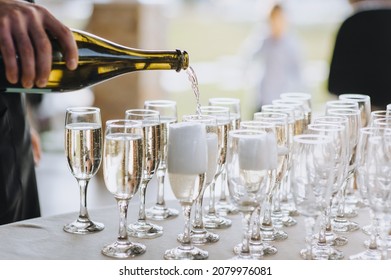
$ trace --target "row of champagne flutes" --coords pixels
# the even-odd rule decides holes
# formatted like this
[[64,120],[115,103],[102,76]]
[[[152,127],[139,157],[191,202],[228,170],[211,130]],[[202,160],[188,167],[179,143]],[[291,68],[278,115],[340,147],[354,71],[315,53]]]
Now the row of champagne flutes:
[[[340,259],[344,257],[343,253],[334,247],[348,243],[347,238],[338,234],[358,230],[360,226],[349,219],[358,215],[358,207],[369,207],[371,214],[371,224],[361,229],[371,235],[370,239],[364,243],[368,248],[361,253],[348,257],[352,259],[387,259],[389,248],[390,212],[389,198],[390,188],[389,180],[390,154],[390,124],[387,110],[371,112],[370,96],[360,94],[342,94],[338,100],[326,102],[325,114],[315,117],[305,133],[294,137],[294,143],[292,152],[293,166],[291,175],[293,192],[296,204],[301,214],[306,217],[307,239],[307,247],[301,253],[304,258],[315,259]],[[321,216],[320,229],[314,240],[314,220]]]
[[[146,249],[140,245],[136,248],[134,244],[126,242],[128,235],[139,238],[154,238],[162,235],[164,229],[145,220],[147,216],[149,219],[160,220],[177,216],[177,211],[166,207],[164,199],[164,184],[167,165],[169,125],[177,122],[176,109],[176,103],[168,100],[145,101],[145,109],[133,109],[125,112],[127,123],[123,120],[111,120],[106,123],[105,140],[103,145],[100,112],[99,108],[68,108],[66,114],[66,136],[65,149],[70,169],[80,185],[80,210],[78,219],[74,222],[64,226],[64,230],[71,233],[84,234],[103,230],[104,224],[90,220],[86,204],[86,194],[88,182],[97,172],[101,163],[103,149],[103,170],[106,187],[116,196],[121,215],[119,235],[117,242],[102,251],[104,254],[116,257],[124,257],[141,253]],[[215,185],[217,179],[225,169],[227,134],[232,122],[229,116],[229,108],[209,105],[202,108],[203,113],[219,121],[218,132],[218,145],[215,163],[217,167],[207,185]],[[216,212],[215,204],[210,203],[208,214],[203,217],[210,228],[222,228],[231,226],[231,220],[219,216]],[[127,203],[131,198],[140,188],[140,205],[138,221],[132,224],[126,225]],[[194,223],[194,243],[206,243],[218,241],[218,236],[205,230],[201,221],[196,219]],[[158,196],[156,204],[150,209],[145,210],[145,193],[149,182],[155,173],[157,173],[158,189]],[[222,199],[226,210],[233,209],[226,197]],[[181,242],[186,244],[186,234],[178,237]],[[184,121],[194,121],[193,116],[183,117]],[[209,102],[226,102],[226,99],[216,99]],[[142,141],[137,136],[137,130],[141,129]],[[200,205],[198,212],[202,213],[202,198]],[[132,128],[137,122],[141,128]],[[142,163],[137,157],[142,156]]]
[[[136,154],[136,137],[125,138],[126,145],[120,144],[128,151],[122,157],[129,169],[125,173],[118,166],[110,169],[119,171],[114,178],[127,177],[121,181],[127,184],[128,193],[124,203],[115,192],[121,215],[120,230],[118,241],[101,252],[116,257],[125,257],[142,253],[146,247],[128,241],[127,234],[137,237],[147,238],[161,236],[162,229],[145,221],[145,198],[141,197],[138,226],[141,222],[142,235],[126,223],[127,203],[140,186],[140,194],[144,196],[149,181],[156,170],[160,182],[164,182],[165,170],[168,166],[171,187],[184,209],[186,225],[184,234],[178,236],[181,246],[167,251],[165,258],[207,259],[208,253],[195,247],[191,243],[202,244],[216,242],[219,236],[207,231],[206,215],[202,215],[202,200],[205,189],[209,186],[212,192],[208,211],[214,212],[214,194],[212,190],[219,176],[223,177],[221,181],[225,185],[224,171],[228,179],[229,199],[236,205],[228,207],[242,213],[245,221],[243,242],[233,249],[238,258],[260,258],[263,254],[276,254],[277,248],[265,242],[287,239],[282,227],[296,224],[294,217],[299,212],[307,217],[308,245],[301,253],[304,258],[319,258],[338,259],[343,258],[343,254],[329,245],[344,245],[348,240],[334,233],[359,229],[357,225],[347,218],[356,215],[355,209],[346,207],[348,201],[351,207],[358,203],[350,186],[357,169],[356,150],[363,130],[359,128],[368,122],[369,97],[360,95],[342,95],[339,101],[326,103],[326,115],[317,117],[311,122],[311,100],[309,94],[285,93],[271,105],[265,105],[261,112],[254,114],[254,120],[240,122],[240,118],[229,116],[230,111],[219,106],[202,106],[199,115],[183,116],[182,124],[165,126],[157,125],[155,131],[145,132],[146,127],[156,125],[156,119],[165,117],[160,111],[157,117],[149,114],[140,124],[140,110],[128,110],[127,115],[128,123],[123,126],[142,131],[142,141],[148,134],[150,148],[144,146],[142,164],[136,161],[136,156],[128,157],[130,149]],[[95,174],[100,164],[99,153],[103,141],[97,137],[101,132],[99,108],[72,108],[67,111],[66,122],[66,149],[71,172],[78,179],[81,191],[81,204],[79,217],[76,222],[65,226],[64,230],[77,233],[84,233],[102,230],[104,225],[90,221],[87,213],[85,193],[89,179]],[[199,141],[207,145],[205,171],[192,176],[177,175],[175,159],[178,155],[189,155],[188,160],[178,166],[191,169],[195,158],[203,154],[199,151],[194,154],[173,151],[186,144],[182,139],[198,139],[198,134],[206,136]],[[165,208],[163,193],[160,186],[157,204],[148,213],[158,214],[154,219],[164,219],[175,215],[174,209]],[[190,133],[190,126],[198,132],[192,137],[179,137],[176,144],[175,139],[156,136],[170,133],[170,127],[178,133]],[[314,218],[321,214],[325,214],[321,229],[314,243],[312,238]],[[322,178],[323,184],[317,184],[312,191],[302,180],[301,171],[307,178]],[[172,150],[173,173],[164,157],[159,156],[159,141],[163,142],[163,154],[169,154]],[[196,201],[195,219],[191,230],[189,206]],[[104,151],[113,135],[108,136],[110,123],[107,123]],[[298,194],[312,194],[310,204],[307,197],[301,198]],[[331,187],[327,188],[330,181],[326,180],[327,174],[332,176]],[[176,118],[167,118],[167,124],[176,122]],[[183,180],[191,182],[187,184],[188,191],[182,192],[185,188]],[[109,172],[104,157],[104,174]],[[129,176],[130,171],[143,174]],[[333,215],[333,208],[335,200],[337,207]],[[242,147],[251,147],[252,153]],[[217,214],[213,219],[224,218]],[[250,213],[253,224],[249,226]],[[113,188],[105,181],[109,190]],[[219,228],[215,224],[208,228]],[[170,101],[164,101],[169,108]],[[219,152],[210,154],[214,149]],[[188,168],[185,163],[192,163]],[[328,155],[327,161],[322,161]],[[328,168],[332,162],[333,168]]]

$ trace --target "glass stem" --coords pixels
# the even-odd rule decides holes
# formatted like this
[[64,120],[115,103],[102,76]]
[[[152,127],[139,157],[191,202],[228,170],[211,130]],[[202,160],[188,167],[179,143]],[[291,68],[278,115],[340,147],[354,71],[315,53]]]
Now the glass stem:
[[157,205],[163,207],[165,206],[164,193],[164,184],[166,169],[165,165],[161,164],[161,165],[157,170]]
[[145,222],[146,220],[145,205],[146,195],[146,191],[147,185],[149,181],[144,179],[140,187],[140,196],[139,213],[138,222]]
[[378,224],[377,219],[374,214],[374,212],[371,208],[370,210],[371,224],[370,241],[369,246],[368,246],[370,250],[377,250],[378,248],[377,244]]
[[251,214],[251,212],[247,211],[242,213],[243,232],[243,237],[242,244],[241,255],[249,255],[250,253],[250,243],[249,245],[250,238],[249,229]]
[[214,178],[210,185],[210,195],[209,204],[208,215],[214,215],[216,214],[215,203],[215,184],[216,182]]
[[312,260],[312,246],[313,244],[312,239],[314,231],[315,223],[315,218],[313,217],[306,217],[305,219],[306,237],[306,246],[307,252],[306,259]]
[[326,208],[322,216],[322,220],[320,224],[320,229],[318,239],[318,245],[326,245],[326,237],[325,232],[326,234],[327,221],[328,211],[328,207]]
[[191,247],[191,235],[190,237],[191,231],[191,226],[190,221],[191,209],[192,205],[188,203],[186,203],[182,205],[182,209],[183,209],[185,225],[184,230],[183,238],[181,242],[182,247]]
[[254,215],[251,230],[251,241],[260,242],[261,240],[260,220],[261,212],[261,207],[257,207],[254,212],[253,215]]
[[119,222],[119,226],[118,241],[126,241],[128,240],[127,225],[127,217],[129,200],[119,199],[117,199],[117,203],[119,211],[120,218]]
[[80,207],[79,216],[78,220],[84,222],[89,220],[89,217],[87,209],[87,188],[89,181],[90,180],[85,180],[79,179],[78,182],[80,190]]
[[199,193],[195,201],[195,211],[194,215],[193,228],[198,229],[203,229],[203,213],[202,206],[203,198],[205,190],[205,175],[203,174],[204,175],[199,175]]
[[223,202],[227,201],[226,190],[227,179],[227,175],[225,165],[221,174],[221,188],[220,197],[219,201]]

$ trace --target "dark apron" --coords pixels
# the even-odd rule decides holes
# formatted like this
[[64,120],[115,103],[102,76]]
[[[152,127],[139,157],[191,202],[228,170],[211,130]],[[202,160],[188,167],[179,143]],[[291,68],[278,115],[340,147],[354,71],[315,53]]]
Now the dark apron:
[[33,156],[31,146],[30,129],[26,117],[24,95],[15,93],[0,93],[0,224],[4,224],[40,216],[40,210],[34,164]]

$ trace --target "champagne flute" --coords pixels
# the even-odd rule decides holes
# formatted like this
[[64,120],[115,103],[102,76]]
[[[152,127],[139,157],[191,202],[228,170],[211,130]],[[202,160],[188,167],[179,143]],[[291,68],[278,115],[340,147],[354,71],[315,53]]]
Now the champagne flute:
[[[217,169],[218,153],[218,139],[217,122],[216,117],[208,115],[200,115],[197,114],[193,115],[185,115],[182,117],[182,121],[187,122],[195,122],[205,124],[206,131],[208,154],[208,168],[204,180],[199,180],[200,185],[199,189],[199,193],[195,201],[194,217],[191,232],[191,239],[193,244],[203,244],[214,243],[219,240],[219,235],[205,229],[203,219],[203,203],[204,193],[207,187],[209,187],[213,180]],[[180,242],[183,238],[183,234],[180,234],[178,238]]]
[[[325,229],[324,231],[324,235],[319,235],[318,238],[324,238],[327,243],[334,246],[341,246],[346,245],[348,241],[346,237],[337,235],[332,229],[331,216],[331,210],[335,196],[337,195],[345,177],[347,164],[347,157],[348,149],[345,126],[340,124],[322,123],[314,123],[309,125],[308,129],[308,133],[325,135],[332,138],[333,147],[335,151],[335,164],[333,176],[332,193],[328,204],[326,208],[324,224]],[[332,253],[330,249],[330,253],[338,254],[342,257],[343,255],[336,251]]]
[[161,128],[161,132],[162,140],[161,138],[162,147],[160,163],[156,172],[157,178],[157,200],[156,204],[152,207],[146,210],[146,215],[148,219],[157,220],[163,220],[173,218],[179,215],[176,209],[166,207],[164,196],[165,180],[167,168],[167,152],[168,130],[169,125],[173,123],[177,122],[177,107],[175,101],[167,100],[148,100],[144,102],[144,108],[159,111],[160,116]]
[[104,225],[90,220],[87,208],[87,187],[90,180],[97,172],[100,166],[102,159],[102,138],[100,109],[93,107],[73,107],[66,110],[65,125],[65,150],[69,168],[72,174],[77,180],[80,190],[80,208],[77,220],[64,226],[64,231],[71,233],[82,234],[86,234],[100,231],[104,229]]
[[281,219],[272,219],[272,204],[279,204],[279,199],[276,195],[278,192],[287,171],[288,163],[289,146],[288,119],[288,115],[284,113],[266,112],[258,112],[254,114],[254,120],[257,121],[267,122],[273,124],[275,127],[278,149],[278,165],[275,171],[271,173],[271,179],[274,183],[274,184],[266,196],[264,213],[261,225],[261,232],[263,240],[266,241],[285,240],[289,237],[286,232],[281,229],[283,225]]
[[374,125],[374,121],[378,119],[385,118],[387,118],[389,113],[388,114],[387,110],[375,110],[377,111],[372,111],[370,116],[370,120],[368,126],[372,126]]
[[[265,202],[261,205],[255,210],[253,214],[251,227],[250,250],[252,255],[258,255],[260,258],[264,255],[272,255],[277,253],[277,248],[274,246],[262,240],[261,227],[262,220],[261,213],[264,212],[267,207]],[[240,125],[240,129],[244,129],[257,130],[265,132],[270,142],[269,149],[275,148],[277,153],[277,148],[276,127],[274,123],[268,122],[251,120],[249,121],[241,121]],[[267,186],[266,194],[271,193],[275,185],[275,174],[277,166],[274,168],[270,168],[268,176],[269,176]],[[241,249],[241,245],[234,248],[234,252],[239,253]]]
[[385,134],[382,136],[371,136],[368,140],[368,153],[367,160],[365,164],[365,182],[367,187],[368,197],[368,202],[375,215],[379,222],[379,233],[381,241],[381,259],[389,259],[389,237],[391,214],[391,205],[390,201],[391,185],[391,134]]
[[361,112],[361,123],[362,127],[366,127],[368,124],[370,119],[371,107],[371,102],[370,97],[371,96],[362,94],[347,93],[345,94],[340,94],[339,96],[339,100],[352,101],[354,101],[358,103],[360,112]]
[[[348,166],[344,181],[340,188],[340,194],[339,203],[336,216],[332,221],[333,230],[339,232],[349,232],[354,231],[359,229],[359,225],[355,222],[351,221],[346,218],[346,194],[349,186],[352,182],[355,172],[355,163],[356,149],[358,140],[359,130],[361,127],[361,123],[360,110],[352,109],[330,109],[326,115],[333,116],[339,116],[346,117],[349,123],[345,126],[348,128],[348,137],[349,141],[348,145],[349,149],[347,154],[348,156]],[[351,212],[355,212],[352,209]]]
[[201,114],[206,115],[214,116],[217,121],[218,135],[218,167],[215,174],[214,178],[210,185],[210,195],[208,211],[203,218],[205,228],[212,229],[220,228],[219,229],[230,227],[233,222],[229,219],[220,215],[216,210],[215,205],[215,185],[217,180],[221,175],[225,168],[226,160],[227,149],[228,133],[231,128],[230,120],[230,115],[229,108],[221,106],[212,106],[200,106]]
[[[214,98],[209,98],[208,105],[213,106],[221,106],[229,108],[231,124],[230,130],[238,129],[240,125],[241,117],[241,106],[240,99],[236,98],[220,97],[216,97]],[[220,179],[220,186],[221,184],[220,193],[220,197],[215,206],[216,211],[221,215],[236,214],[237,210],[232,204],[227,197],[226,190],[227,192],[227,177],[226,170],[225,166],[221,173]]]
[[156,171],[159,164],[161,149],[161,130],[159,112],[154,110],[146,109],[131,109],[126,111],[126,119],[133,120],[141,120],[142,125],[145,149],[143,176],[142,183],[140,187],[140,200],[138,220],[137,222],[129,224],[128,227],[129,235],[133,237],[142,238],[155,238],[161,236],[163,233],[163,228],[147,221],[145,211],[146,190],[149,183]]
[[378,245],[378,233],[377,226],[378,222],[377,217],[375,217],[374,211],[369,205],[367,180],[368,172],[366,165],[369,160],[368,158],[371,151],[368,150],[369,142],[369,138],[377,136],[383,136],[385,133],[390,134],[390,129],[375,127],[365,127],[360,129],[360,133],[357,148],[357,155],[356,159],[357,165],[356,173],[357,187],[361,197],[364,203],[369,209],[371,223],[367,226],[362,227],[362,230],[370,235],[369,243],[367,249],[361,252],[351,256],[348,258],[355,260],[381,260],[381,251]]
[[299,92],[285,92],[280,94],[280,98],[282,99],[291,100],[298,100],[303,102],[304,112],[304,126],[306,127],[311,123],[312,117],[312,100],[311,102],[312,97],[311,94],[307,93]]
[[142,254],[146,251],[146,245],[131,242],[128,238],[127,228],[126,230],[128,206],[130,200],[138,190],[143,178],[144,152],[143,132],[141,122],[128,120],[108,120],[106,125],[104,151],[103,170],[105,184],[109,192],[113,194],[117,202],[120,217],[119,228],[119,233],[116,241],[103,247],[102,254],[115,258],[124,258],[133,257]]
[[[332,190],[332,184],[334,179],[335,157],[335,150],[333,146],[332,138],[324,135],[316,134],[303,134],[294,136],[294,143],[292,153],[292,185],[294,197],[299,211],[305,218],[305,226],[307,235],[306,239],[307,247],[300,252],[301,256],[306,259],[334,259],[334,255],[330,253],[331,246],[322,238],[317,239],[317,243],[313,240],[315,224],[318,218],[325,212]],[[319,235],[324,235],[324,224],[322,223]]]
[[292,217],[297,215],[298,213],[294,204],[293,198],[291,192],[289,178],[290,174],[291,162],[291,149],[293,136],[294,136],[296,131],[302,131],[301,127],[304,123],[302,119],[296,119],[296,111],[295,106],[291,105],[283,104],[270,104],[262,106],[262,112],[267,112],[282,113],[287,114],[288,118],[288,144],[287,167],[284,177],[280,184],[279,188],[276,189],[277,193],[276,198],[279,198],[274,200],[272,216],[275,221],[276,219],[276,224],[282,224],[287,227],[296,225],[297,221]]
[[194,259],[199,260],[208,258],[208,252],[199,248],[194,246],[191,241],[190,230],[191,224],[190,220],[191,214],[191,209],[199,193],[207,172],[208,151],[205,125],[197,122],[183,122],[170,125],[169,130],[167,166],[169,181],[173,192],[175,196],[179,201],[182,207],[185,220],[185,229],[181,241],[181,245],[171,249],[166,250],[163,258],[172,260],[187,259]]
[[[253,213],[262,203],[266,195],[269,176],[269,170],[275,168],[277,164],[277,145],[274,149],[270,148],[271,141],[268,141],[267,133],[258,130],[242,129],[229,131],[227,162],[227,173],[229,182],[228,187],[233,202],[242,216],[243,228],[243,238],[242,242],[239,246],[241,250],[237,254],[233,259],[257,259],[261,256],[251,254],[250,245],[250,218]],[[274,155],[270,152],[274,150]]]

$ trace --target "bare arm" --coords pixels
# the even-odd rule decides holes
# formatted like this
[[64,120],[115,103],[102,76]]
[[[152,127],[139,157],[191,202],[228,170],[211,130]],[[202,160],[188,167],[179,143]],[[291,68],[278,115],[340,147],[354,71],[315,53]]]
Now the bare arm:
[[[67,66],[71,71],[77,67],[78,55],[76,43],[69,28],[56,19],[51,13],[41,6],[17,0],[0,0],[0,51],[2,55],[6,70],[6,74],[7,80],[11,83],[17,83],[20,76],[23,87],[30,88],[35,85],[43,88],[46,84],[51,70],[52,52],[51,45],[47,33],[58,39],[63,51]],[[17,65],[16,54],[20,59],[20,69]]]

